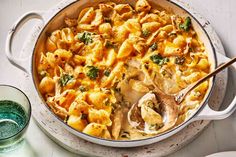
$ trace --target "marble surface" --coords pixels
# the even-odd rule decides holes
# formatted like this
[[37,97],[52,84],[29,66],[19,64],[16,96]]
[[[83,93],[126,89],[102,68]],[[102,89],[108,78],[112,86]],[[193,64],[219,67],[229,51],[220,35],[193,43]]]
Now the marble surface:
[[[1,0],[0,3],[1,8],[0,13],[0,18],[1,22],[0,29],[0,68],[2,72],[0,75],[0,84],[9,84],[19,86],[20,80],[15,78],[22,76],[22,72],[10,64],[5,57],[4,52],[6,33],[10,27],[21,14],[31,10],[46,10],[60,1],[56,0],[49,0],[51,1],[41,0],[37,1],[31,0]],[[236,150],[236,126],[235,122],[236,118],[236,112],[228,118],[224,120],[212,122],[207,129],[203,131],[199,137],[187,146],[170,156],[184,156],[202,156],[221,151],[230,151]],[[233,28],[236,23],[236,11],[234,7],[236,4],[236,0],[221,1],[223,0],[207,0],[203,1],[199,0],[190,1],[186,1],[197,11],[210,21],[211,25],[213,26],[220,37],[225,47],[226,53],[228,57],[236,56],[236,52],[232,51],[236,49],[236,34]],[[22,156],[27,157],[61,157],[66,156],[71,157],[78,156],[63,149],[47,137],[37,126],[33,119],[32,119],[28,130],[26,134],[26,140],[17,150],[7,154],[0,154],[0,157]],[[235,94],[236,90],[235,85],[236,75],[235,71],[233,72],[230,68],[229,75],[229,82],[225,99],[224,98],[223,106],[227,106],[227,105]],[[26,30],[30,27],[30,23],[26,25],[24,30],[19,32],[13,45],[15,52],[20,49],[26,35],[29,34]]]

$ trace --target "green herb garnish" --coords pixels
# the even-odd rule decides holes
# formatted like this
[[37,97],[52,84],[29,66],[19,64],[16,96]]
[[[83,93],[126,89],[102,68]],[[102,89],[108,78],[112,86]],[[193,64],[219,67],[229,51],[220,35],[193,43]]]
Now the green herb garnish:
[[66,73],[64,75],[63,73],[60,77],[59,82],[61,86],[64,86],[68,84],[73,78],[73,76]]
[[175,64],[183,65],[183,64],[185,61],[185,57],[176,57],[175,60]]
[[105,47],[108,48],[115,48],[116,47],[115,44],[111,43],[113,42],[107,41],[106,40]]
[[86,74],[89,78],[93,80],[97,78],[99,74],[99,69],[97,67],[93,66],[87,66],[88,70],[89,69],[87,73]]
[[143,37],[147,37],[152,33],[148,30],[144,30],[143,29],[142,34]]
[[80,86],[79,89],[81,92],[85,92],[86,90],[87,89],[83,86]]
[[189,17],[187,17],[184,22],[185,23],[181,23],[179,26],[179,28],[185,31],[189,31],[191,26],[191,18]]
[[163,58],[161,55],[157,54],[158,55],[154,55],[150,56],[150,59],[156,64],[161,65],[165,64],[170,60],[167,58]]
[[92,37],[91,35],[93,35],[89,32],[85,32],[81,33],[78,33],[78,38],[79,40],[87,45],[88,45],[88,44],[93,42]]
[[111,71],[108,69],[107,68],[104,72],[104,75],[108,77],[110,75]]
[[153,43],[150,47],[152,51],[153,51],[157,50],[158,46],[157,47],[157,43]]
[[193,48],[190,47],[189,50],[189,52],[193,52]]

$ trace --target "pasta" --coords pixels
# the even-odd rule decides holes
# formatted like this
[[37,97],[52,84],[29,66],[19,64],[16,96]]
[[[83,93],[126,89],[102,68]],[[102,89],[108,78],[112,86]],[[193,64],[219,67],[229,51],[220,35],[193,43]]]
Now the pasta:
[[[118,4],[111,2],[104,2],[97,5],[85,8],[79,13],[78,18],[65,17],[65,27],[53,31],[47,38],[44,45],[45,49],[37,58],[37,74],[39,81],[38,86],[40,92],[51,109],[70,126],[75,129],[89,135],[107,139],[121,140],[146,138],[154,135],[139,132],[128,123],[127,114],[132,104],[137,102],[144,95],[153,90],[152,82],[154,82],[161,90],[167,94],[173,94],[177,92],[205,76],[210,70],[210,65],[204,45],[198,37],[192,25],[190,17],[181,17],[165,10],[159,7],[151,6],[147,0],[137,0],[135,7],[128,4]],[[145,102],[139,106],[140,112],[140,118],[145,129],[158,131],[163,129],[163,119],[162,109],[169,109],[161,106],[158,102]],[[197,108],[201,103],[207,91],[209,84],[208,80],[197,87],[188,94],[185,99],[178,107],[178,118],[175,125],[177,126],[187,119],[191,112]]]

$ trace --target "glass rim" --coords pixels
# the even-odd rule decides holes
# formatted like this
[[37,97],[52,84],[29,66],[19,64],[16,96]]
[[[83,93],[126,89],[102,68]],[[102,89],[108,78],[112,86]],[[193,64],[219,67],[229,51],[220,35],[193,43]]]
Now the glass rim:
[[[22,90],[17,87],[10,85],[4,84],[0,84],[0,87],[6,87],[14,89],[18,91],[23,94],[23,95],[26,99],[28,103],[29,108],[27,113],[26,113],[28,117],[27,118],[26,123],[24,125],[24,127],[23,127],[16,133],[8,137],[4,138],[0,138],[0,142],[5,141],[6,141],[15,137],[16,137],[21,134],[24,135],[22,134],[24,130],[28,127],[31,117],[32,109],[30,101],[28,97]],[[22,106],[21,104],[17,102],[19,104]]]

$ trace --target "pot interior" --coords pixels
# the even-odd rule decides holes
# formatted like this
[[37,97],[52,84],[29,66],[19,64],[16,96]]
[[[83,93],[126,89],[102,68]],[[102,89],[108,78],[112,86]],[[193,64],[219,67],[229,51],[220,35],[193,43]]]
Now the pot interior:
[[[66,6],[62,9],[54,10],[50,11],[45,15],[51,16],[52,14],[52,18],[45,20],[45,25],[39,36],[34,49],[32,60],[32,71],[34,83],[36,87],[37,91],[39,91],[38,87],[39,81],[36,74],[36,66],[38,61],[35,59],[39,57],[39,56],[41,52],[45,52],[45,43],[47,38],[50,33],[57,29],[61,29],[65,26],[64,21],[65,17],[74,18],[78,17],[79,14],[82,9],[86,7],[97,5],[97,4],[102,2],[106,2],[106,0],[82,0],[78,1],[73,1],[71,2]],[[211,71],[215,69],[216,65],[215,53],[210,40],[204,29],[200,24],[192,15],[182,8],[174,3],[174,2],[163,0],[149,0],[149,3],[153,6],[157,7],[161,7],[168,11],[173,13],[184,17],[188,16],[192,17],[192,24],[200,40],[204,43],[207,54],[208,52],[208,57]],[[207,101],[213,86],[213,78],[211,78],[209,82],[209,86],[208,90],[205,95],[205,97],[200,106],[203,106]],[[110,0],[116,3],[130,3],[133,7],[136,1],[134,0],[128,0],[130,1],[122,0]],[[192,118],[195,114],[201,107],[198,108],[198,109],[193,112],[191,116],[188,117],[185,121],[185,122]],[[43,101],[44,101],[42,96],[41,96],[40,92],[38,92],[42,100]],[[52,113],[56,116],[53,112]],[[47,107],[46,103],[45,104]]]

